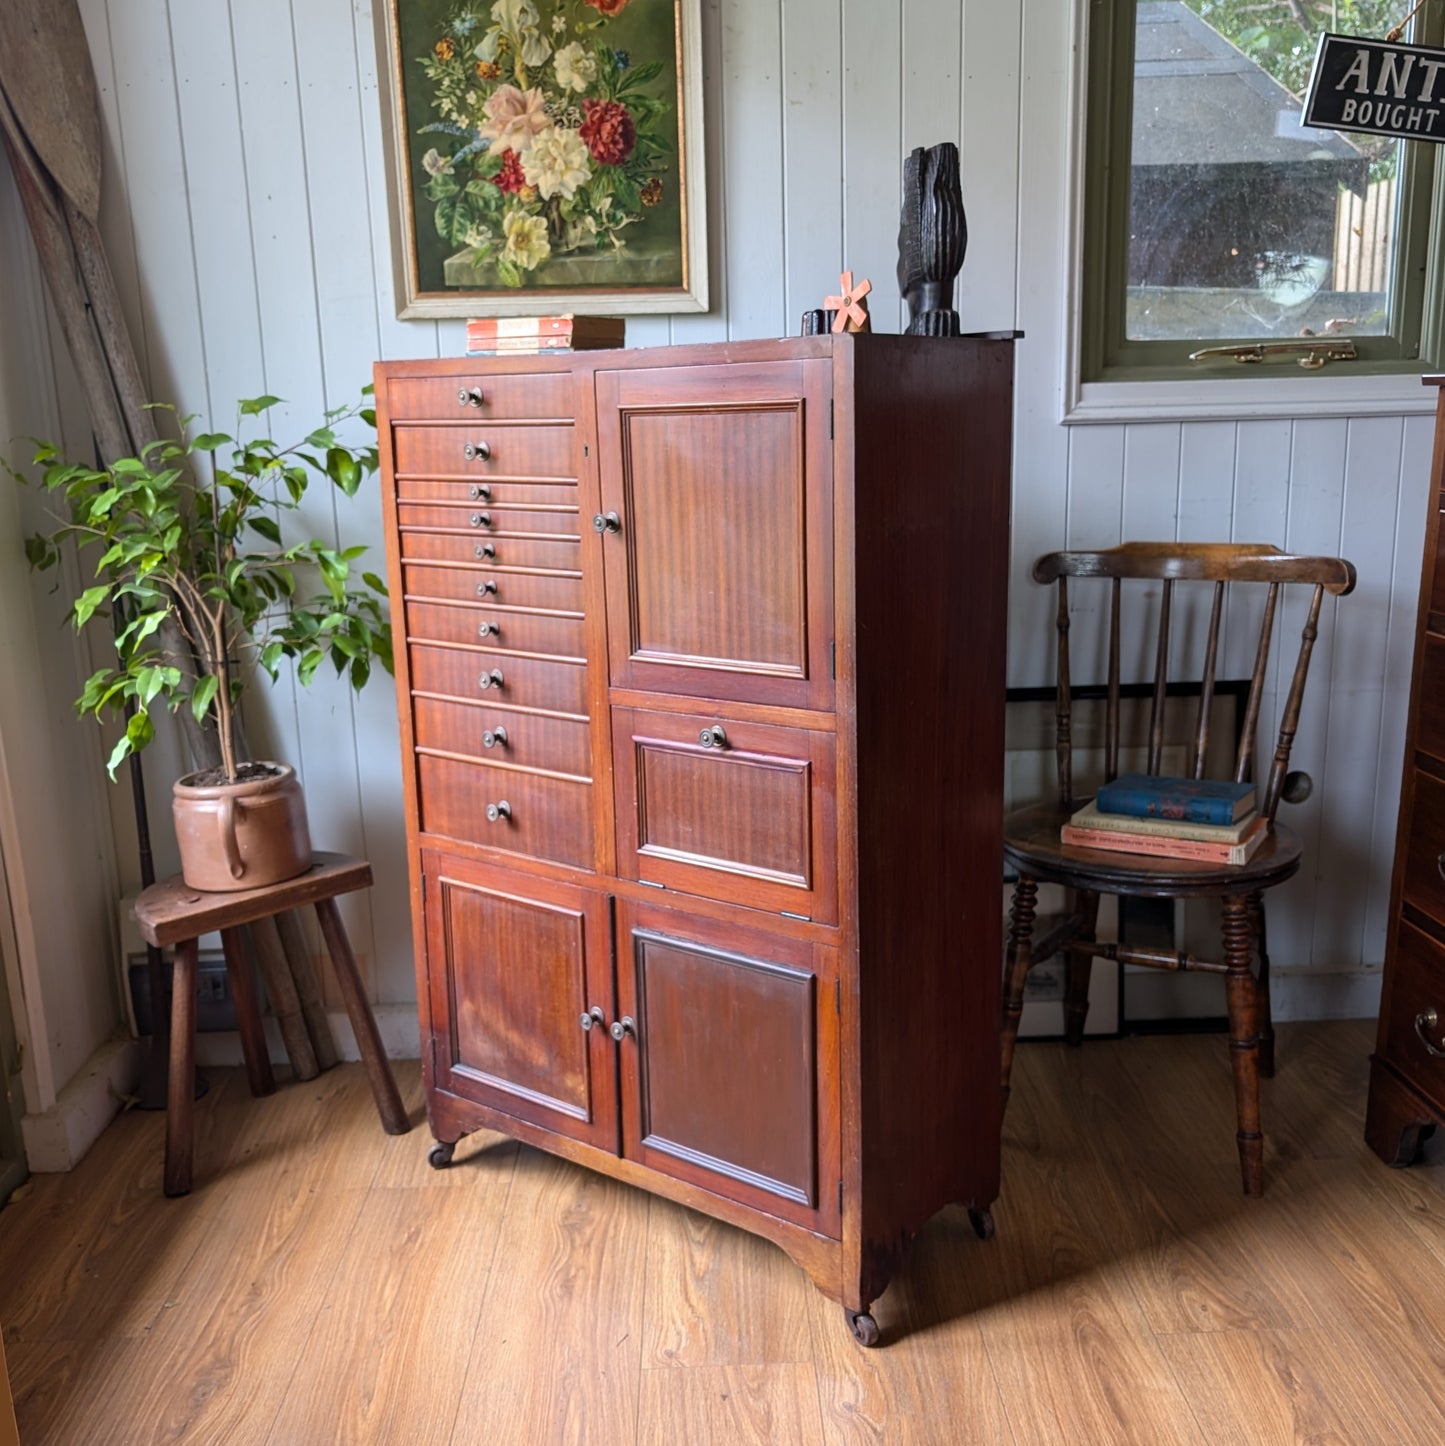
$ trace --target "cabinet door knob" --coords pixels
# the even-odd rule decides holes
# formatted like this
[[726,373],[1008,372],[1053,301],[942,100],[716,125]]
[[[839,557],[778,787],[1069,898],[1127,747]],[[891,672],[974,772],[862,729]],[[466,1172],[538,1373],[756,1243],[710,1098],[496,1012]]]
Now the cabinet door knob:
[[506,728],[499,725],[497,728],[485,730],[482,736],[483,746],[490,749],[500,745],[505,746],[509,740]]
[[510,803],[504,800],[494,803],[489,803],[486,808],[486,817],[489,822],[494,823],[504,820],[510,820],[512,816]]
[[474,549],[474,554],[477,559],[482,560],[488,560],[495,559],[496,555],[496,546],[490,543],[476,545]]
[[489,460],[492,454],[490,445],[487,441],[483,440],[475,443],[466,443],[463,448],[464,457],[468,460]]
[[491,498],[491,489],[488,485],[482,484],[472,484],[469,488],[469,495],[472,500],[485,500],[489,501]]
[[600,1007],[594,1006],[588,1011],[580,1015],[580,1026],[585,1031],[589,1031],[596,1025],[605,1025],[605,1015]]
[[496,595],[498,591],[498,584],[494,581],[485,581],[478,584],[476,589],[478,596]]
[[470,515],[470,525],[474,528],[490,527],[492,524],[492,518],[490,512],[478,512]]
[[621,520],[619,514],[613,510],[605,514],[595,514],[593,520],[594,530],[600,534],[607,533],[618,533],[621,529]]
[[482,673],[479,677],[478,682],[479,688],[485,691],[494,687],[500,689],[505,681],[501,669],[493,669]]
[[620,1042],[627,1036],[636,1037],[636,1029],[634,1020],[629,1016],[624,1016],[610,1025],[610,1032],[614,1040]]
[[1416,1016],[1414,1023],[1416,1032],[1428,1054],[1435,1058],[1445,1059],[1445,1048],[1438,1045],[1431,1039],[1430,1034],[1439,1032],[1439,1017],[1436,1008],[1430,1007]]
[[500,632],[499,624],[488,621],[483,621],[478,626],[478,635],[483,638],[490,636],[499,636]]
[[482,391],[479,387],[467,388],[459,388],[457,395],[458,404],[462,406],[479,407],[484,406],[484,397]]
[[700,730],[699,741],[704,748],[724,749],[728,743],[727,736],[722,726],[714,725]]

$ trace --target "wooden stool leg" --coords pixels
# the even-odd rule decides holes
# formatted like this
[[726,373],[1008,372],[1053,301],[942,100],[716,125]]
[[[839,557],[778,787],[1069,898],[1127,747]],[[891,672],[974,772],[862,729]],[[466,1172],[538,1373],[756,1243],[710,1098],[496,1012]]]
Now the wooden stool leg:
[[1015,887],[1010,915],[1009,950],[1004,997],[1001,1070],[1002,1104],[1006,1107],[1010,1091],[1010,1076],[1023,1004],[1023,995],[1030,964],[1030,947],[1037,895],[1037,882],[1026,877],[1019,877]]
[[1231,1057],[1235,1086],[1237,1117],[1237,1137],[1244,1194],[1257,1197],[1263,1193],[1263,1139],[1260,1126],[1259,1089],[1259,1048],[1256,989],[1251,964],[1253,938],[1246,897],[1237,895],[1223,899],[1223,930]]
[[390,1134],[403,1134],[409,1130],[410,1124],[383,1049],[357,964],[334,900],[329,898],[317,901],[315,907],[362,1059],[366,1067],[375,1101],[385,1131]]
[[249,1085],[253,1097],[274,1093],[275,1083],[269,1057],[254,976],[244,934],[239,927],[221,929],[227,972],[230,981]]
[[185,1195],[190,1191],[192,1180],[195,1033],[195,1006],[198,966],[197,942],[195,938],[177,942],[173,969],[164,1176],[164,1194],[172,1197]]
[[[1081,1045],[1088,1010],[1093,956],[1070,947],[1066,954],[1065,1039],[1072,1047]],[[1080,923],[1075,938],[1092,944],[1096,934],[1100,898],[1099,893],[1079,890],[1076,902]]]

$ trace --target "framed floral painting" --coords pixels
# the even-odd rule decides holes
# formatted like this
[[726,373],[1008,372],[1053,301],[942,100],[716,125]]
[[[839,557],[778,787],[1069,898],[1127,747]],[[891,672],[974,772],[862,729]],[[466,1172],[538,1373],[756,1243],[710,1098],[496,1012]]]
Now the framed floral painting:
[[556,311],[611,314],[702,311],[707,309],[699,0],[385,0],[379,9],[398,309],[400,317],[544,314]]

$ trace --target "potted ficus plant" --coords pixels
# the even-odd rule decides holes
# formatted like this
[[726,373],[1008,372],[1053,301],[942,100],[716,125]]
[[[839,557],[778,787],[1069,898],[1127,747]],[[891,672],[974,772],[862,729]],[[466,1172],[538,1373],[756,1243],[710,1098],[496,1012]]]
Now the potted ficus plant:
[[[72,605],[77,629],[103,618],[113,632],[115,661],[89,678],[75,708],[83,715],[125,714],[126,725],[108,760],[109,772],[155,738],[152,704],[183,710],[215,735],[221,763],[176,781],[173,804],[184,879],[193,888],[217,892],[257,887],[302,873],[312,862],[304,802],[290,765],[244,758],[238,716],[242,695],[259,668],[275,680],[284,659],[293,659],[298,680],[306,684],[326,659],[359,690],[377,662],[392,668],[391,631],[384,611],[385,585],[374,573],[353,571],[365,547],[334,549],[315,539],[289,541],[281,519],[300,508],[311,482],[324,479],[350,497],[379,465],[367,387],[359,403],[331,410],[304,441],[284,447],[267,437],[242,435],[280,399],[268,395],[239,402],[236,434],[192,432],[192,418],[180,419],[181,440],[162,439],[101,468],[65,460],[54,444],[40,443],[34,457],[44,488],[65,506],[54,527],[27,539],[27,557],[35,569],[53,568],[72,542],[94,574]],[[362,426],[373,429],[364,445],[350,445],[342,438]]]

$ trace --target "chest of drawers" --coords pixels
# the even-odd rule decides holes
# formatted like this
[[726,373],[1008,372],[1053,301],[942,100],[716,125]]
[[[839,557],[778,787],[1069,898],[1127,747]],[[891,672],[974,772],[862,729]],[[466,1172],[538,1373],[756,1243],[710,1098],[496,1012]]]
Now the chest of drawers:
[[771,1238],[846,1310],[859,1340],[877,1336],[866,1308],[884,1289],[914,1233],[945,1204],[969,1205],[982,1229],[998,1185],[1001,808],[1012,342],[874,337],[815,338],[660,350],[378,365],[376,375],[397,657],[425,1080],[437,1164],[468,1131],[498,1129]]

